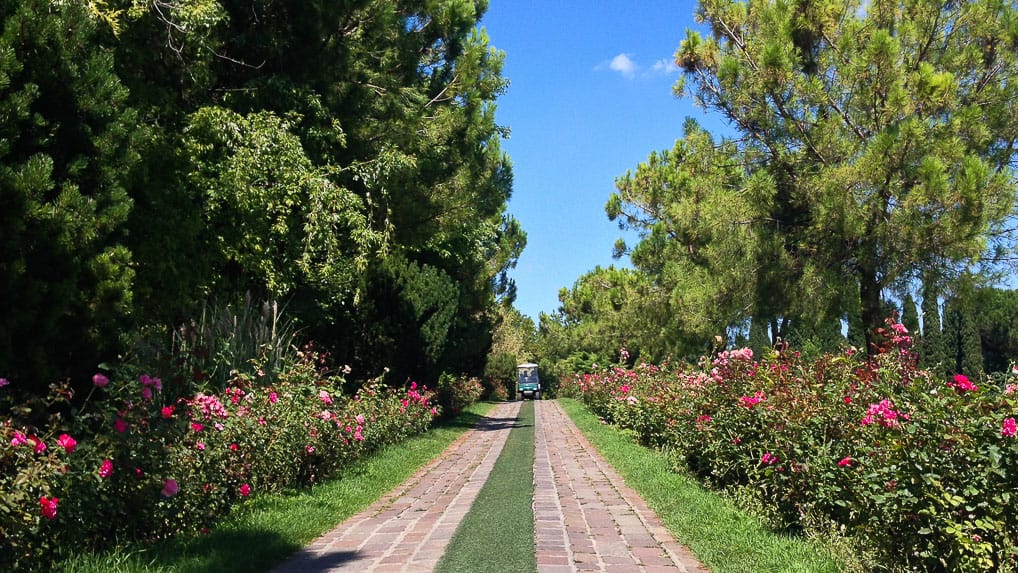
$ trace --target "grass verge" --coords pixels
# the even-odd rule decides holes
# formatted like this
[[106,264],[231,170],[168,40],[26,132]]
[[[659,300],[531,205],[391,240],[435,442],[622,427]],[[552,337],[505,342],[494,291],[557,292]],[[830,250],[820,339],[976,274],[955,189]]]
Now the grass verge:
[[53,570],[67,573],[154,572],[190,573],[232,571],[266,571],[308,543],[366,507],[405,480],[440,453],[489,411],[495,403],[478,403],[468,408],[457,417],[403,443],[387,447],[353,464],[331,480],[308,489],[285,494],[260,496],[237,508],[210,533],[196,538],[170,540],[146,546],[125,547],[101,554],[83,554],[55,565]]
[[773,532],[758,519],[741,510],[731,501],[707,490],[694,480],[671,471],[664,455],[639,445],[619,430],[603,423],[580,402],[572,399],[558,399],[559,403],[585,436],[625,480],[627,484],[639,493],[680,543],[685,544],[713,573],[810,572],[823,573],[844,571],[845,567],[829,549],[811,541]]
[[533,473],[535,440],[534,417],[534,402],[528,401],[522,404],[517,420],[497,461],[469,511],[459,526],[436,569],[436,573],[499,573],[509,571],[523,573],[536,571],[533,509]]

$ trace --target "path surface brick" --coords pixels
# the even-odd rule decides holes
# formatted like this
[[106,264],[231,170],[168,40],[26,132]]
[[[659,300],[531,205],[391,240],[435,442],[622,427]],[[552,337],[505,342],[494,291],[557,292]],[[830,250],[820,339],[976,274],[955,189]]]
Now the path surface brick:
[[[537,573],[573,573],[585,571],[608,571],[613,573],[708,572],[687,549],[676,542],[653,512],[593,448],[555,401],[536,401],[535,406],[535,490],[534,503]],[[320,572],[348,572],[395,573],[430,572],[435,568],[463,517],[468,512],[502,450],[522,403],[511,402],[498,405],[473,429],[453,443],[445,452],[399,487],[308,546],[273,571],[277,573]]]
[[555,401],[540,401],[536,403],[535,510],[538,573],[571,573],[579,571],[641,572],[704,572],[708,571],[685,547],[676,542],[657,517],[635,491],[625,485],[621,478],[582,435]]
[[519,401],[497,405],[476,427],[449,446],[441,456],[420,470],[406,482],[360,513],[350,518],[335,529],[321,537],[275,569],[276,573],[321,572],[428,572],[433,570],[463,517],[469,509],[487,478],[504,445],[516,418],[520,405]]

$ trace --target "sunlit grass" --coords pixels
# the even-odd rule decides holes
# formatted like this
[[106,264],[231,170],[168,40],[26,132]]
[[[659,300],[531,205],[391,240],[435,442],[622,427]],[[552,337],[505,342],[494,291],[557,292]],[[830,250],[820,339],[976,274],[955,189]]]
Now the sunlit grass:
[[665,455],[634,443],[630,437],[617,429],[603,423],[580,402],[570,399],[558,399],[559,403],[587,438],[634,490],[638,492],[661,519],[677,540],[690,548],[697,557],[715,573],[811,572],[824,573],[845,571],[846,567],[835,558],[832,550],[811,541],[775,532],[767,528],[761,520],[736,507],[732,501],[707,490],[690,478],[671,472]]
[[237,508],[209,533],[196,538],[171,540],[147,546],[123,547],[103,554],[84,554],[54,565],[53,570],[72,573],[143,572],[252,572],[268,570],[307,544],[358,512],[407,479],[416,471],[438,455],[493,407],[495,403],[479,403],[468,408],[455,419],[403,443],[390,446],[348,467],[333,479],[309,489],[285,494],[260,496]]

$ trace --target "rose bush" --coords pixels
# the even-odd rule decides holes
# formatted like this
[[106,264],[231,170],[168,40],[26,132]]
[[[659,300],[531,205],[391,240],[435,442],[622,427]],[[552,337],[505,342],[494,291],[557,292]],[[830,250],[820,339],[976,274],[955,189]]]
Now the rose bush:
[[49,409],[61,412],[37,427],[26,422],[19,406],[0,400],[0,569],[30,570],[43,567],[55,554],[84,547],[99,548],[113,540],[158,538],[207,528],[232,505],[249,496],[314,483],[373,450],[427,430],[439,412],[431,392],[412,384],[403,390],[368,384],[353,395],[342,394],[342,378],[323,376],[313,352],[270,380],[235,374],[225,389],[184,396],[149,374],[97,374],[90,396],[79,407],[71,407],[72,394],[64,385],[56,388]]
[[960,375],[945,381],[919,368],[906,330],[892,322],[882,332],[884,344],[872,357],[851,350],[808,362],[787,349],[756,358],[749,349],[722,352],[693,366],[641,365],[632,370],[617,368],[575,378],[569,383],[598,416],[636,433],[644,444],[669,450],[677,465],[716,488],[755,493],[786,528],[828,527],[832,523],[900,570],[937,571],[1014,570],[1018,545],[1018,423],[1018,373],[977,381]]
[[444,373],[439,377],[437,398],[444,411],[452,415],[460,413],[462,409],[478,401],[483,393],[485,388],[477,377],[469,377],[464,375],[456,376]]

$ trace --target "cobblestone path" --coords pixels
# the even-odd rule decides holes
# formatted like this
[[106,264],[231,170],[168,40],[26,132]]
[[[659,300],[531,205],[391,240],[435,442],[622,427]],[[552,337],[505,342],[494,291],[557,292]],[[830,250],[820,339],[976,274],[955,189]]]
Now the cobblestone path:
[[[555,401],[536,401],[535,406],[535,485],[534,506],[538,573],[570,573],[584,571],[604,571],[613,573],[708,572],[685,547],[678,544],[640,497],[624,484],[623,480],[591,446]],[[453,443],[442,455],[392,492],[302,550],[274,570],[278,573],[355,571],[376,573],[432,571],[488,476],[515,421],[521,402],[501,403],[473,429]]]
[[476,426],[448,447],[440,457],[419,471],[405,483],[360,513],[352,517],[296,554],[276,569],[276,573],[319,572],[428,572],[433,570],[463,517],[469,509],[487,478],[504,445],[519,410],[520,402],[508,402],[497,406]]
[[626,486],[621,478],[582,435],[556,401],[540,401],[536,403],[535,514],[538,573],[570,573],[580,571],[605,571],[613,573],[646,572],[693,572],[708,571],[685,547],[677,543],[659,519],[636,493]]

